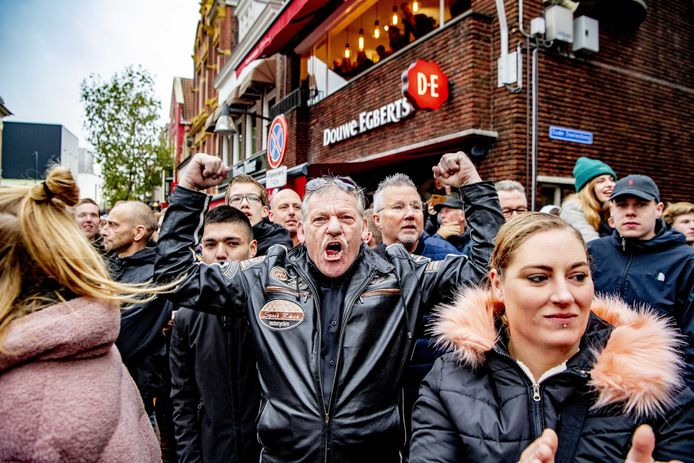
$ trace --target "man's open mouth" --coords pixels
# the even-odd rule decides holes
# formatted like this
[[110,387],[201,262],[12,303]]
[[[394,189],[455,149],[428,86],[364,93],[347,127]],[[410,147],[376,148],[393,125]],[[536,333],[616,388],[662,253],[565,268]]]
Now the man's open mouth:
[[325,254],[327,260],[336,260],[340,259],[343,251],[343,247],[342,243],[338,242],[329,242],[325,248]]

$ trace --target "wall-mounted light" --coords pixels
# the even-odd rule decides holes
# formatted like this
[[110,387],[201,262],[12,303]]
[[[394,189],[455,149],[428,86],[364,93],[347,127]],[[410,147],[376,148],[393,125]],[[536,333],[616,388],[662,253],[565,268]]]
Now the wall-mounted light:
[[215,124],[214,133],[221,135],[233,135],[236,131],[234,124],[231,118],[228,103],[223,103],[221,112]]
[[379,20],[375,20],[374,27],[373,36],[375,39],[379,39],[380,37],[380,25]]

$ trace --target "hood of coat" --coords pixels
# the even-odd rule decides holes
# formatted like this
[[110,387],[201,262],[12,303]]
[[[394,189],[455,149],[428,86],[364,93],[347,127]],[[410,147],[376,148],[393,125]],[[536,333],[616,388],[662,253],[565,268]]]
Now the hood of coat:
[[79,359],[103,355],[110,349],[118,335],[120,324],[120,312],[116,306],[110,305],[87,298],[80,298],[49,306],[12,321],[3,342],[0,351],[0,374],[18,364],[40,360]]
[[[593,351],[594,362],[590,371],[589,386],[598,394],[593,408],[620,404],[626,413],[640,418],[662,416],[674,406],[674,397],[677,391],[683,387],[682,378],[683,361],[679,352],[683,346],[682,336],[672,322],[642,307],[632,308],[618,298],[595,298],[591,309],[593,313],[614,327],[606,343]],[[491,291],[479,288],[468,288],[460,293],[451,304],[438,307],[432,331],[438,345],[452,351],[462,364],[474,368],[485,364],[486,355],[499,341],[500,337],[495,324],[499,308]]]

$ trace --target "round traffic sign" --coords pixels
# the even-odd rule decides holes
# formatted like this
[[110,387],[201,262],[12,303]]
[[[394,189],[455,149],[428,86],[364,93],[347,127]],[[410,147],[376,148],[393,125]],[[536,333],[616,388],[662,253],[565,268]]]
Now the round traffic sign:
[[288,137],[287,128],[287,122],[284,115],[277,115],[271,123],[269,130],[267,142],[267,156],[268,166],[273,169],[278,167],[282,164],[286,150]]

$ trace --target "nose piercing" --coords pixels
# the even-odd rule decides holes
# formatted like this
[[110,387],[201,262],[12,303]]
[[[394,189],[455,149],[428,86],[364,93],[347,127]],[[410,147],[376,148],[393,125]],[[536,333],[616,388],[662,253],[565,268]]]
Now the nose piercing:
[[567,324],[563,324],[562,327],[565,328],[567,327]]

